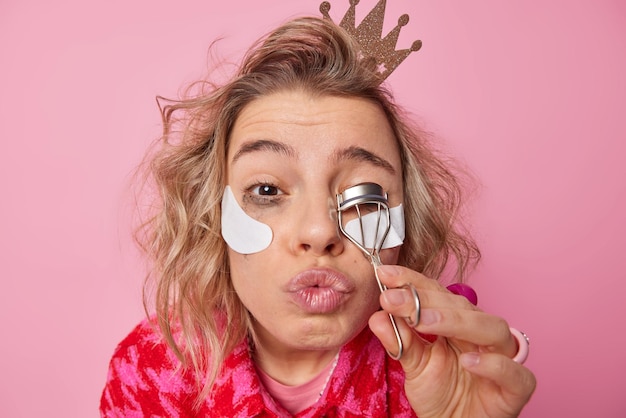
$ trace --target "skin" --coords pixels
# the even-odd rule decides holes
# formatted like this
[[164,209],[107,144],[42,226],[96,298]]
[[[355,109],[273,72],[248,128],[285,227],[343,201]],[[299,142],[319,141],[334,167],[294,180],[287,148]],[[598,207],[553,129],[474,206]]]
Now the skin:
[[[356,247],[339,233],[336,217],[336,194],[360,182],[374,182],[382,185],[392,207],[402,203],[402,171],[397,143],[382,110],[377,105],[361,99],[324,96],[316,97],[301,91],[285,91],[257,99],[242,110],[231,132],[227,161],[227,182],[245,213],[272,227],[273,239],[269,247],[261,252],[245,255],[229,250],[232,282],[238,295],[255,320],[254,328],[258,341],[254,355],[257,363],[266,373],[284,384],[295,385],[305,383],[320,372],[335,356],[341,347],[368,325],[390,352],[397,352],[395,338],[386,311],[400,318],[415,314],[415,307],[406,289],[393,289],[408,283],[415,285],[422,302],[422,319],[416,331],[440,336],[433,344],[424,341],[402,320],[397,321],[406,347],[401,363],[406,373],[405,387],[409,400],[420,417],[475,416],[500,417],[516,416],[534,389],[534,377],[527,369],[510,360],[517,350],[505,320],[482,312],[461,297],[453,295],[435,281],[403,267],[396,266],[399,248],[383,250],[380,277],[390,289],[381,296],[375,281],[371,264]],[[308,313],[295,304],[287,290],[293,278],[312,271],[323,272],[340,277],[349,290],[330,312]]]

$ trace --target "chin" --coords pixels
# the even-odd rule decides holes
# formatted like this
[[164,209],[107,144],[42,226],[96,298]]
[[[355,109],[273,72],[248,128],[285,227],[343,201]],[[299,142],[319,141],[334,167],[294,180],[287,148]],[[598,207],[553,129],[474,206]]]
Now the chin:
[[367,325],[369,315],[364,320],[358,323],[352,322],[343,322],[336,318],[324,318],[322,321],[317,318],[313,319],[308,319],[291,334],[291,341],[298,341],[298,345],[312,349],[329,349],[341,347],[361,332]]

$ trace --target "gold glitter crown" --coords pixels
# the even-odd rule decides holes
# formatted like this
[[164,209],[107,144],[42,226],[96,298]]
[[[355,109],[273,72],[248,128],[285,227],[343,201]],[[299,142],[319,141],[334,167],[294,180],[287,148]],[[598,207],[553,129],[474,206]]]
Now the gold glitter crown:
[[[382,37],[386,0],[380,0],[356,28],[355,23],[355,9],[360,0],[350,0],[350,6],[339,25],[355,38],[361,47],[364,58],[375,59],[377,71],[380,75],[381,82],[387,78],[406,58],[412,52],[418,51],[422,45],[421,40],[414,41],[410,48],[398,50],[395,49],[401,28],[409,22],[409,16],[405,13],[399,18],[396,27],[383,38]],[[327,0],[320,4],[320,11],[325,19],[332,20],[328,13],[331,7]]]

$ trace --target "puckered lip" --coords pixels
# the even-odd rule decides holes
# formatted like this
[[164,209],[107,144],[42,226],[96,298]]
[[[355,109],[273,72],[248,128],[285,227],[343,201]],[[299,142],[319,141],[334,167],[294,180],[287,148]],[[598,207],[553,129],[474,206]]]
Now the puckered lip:
[[312,268],[303,271],[294,276],[286,285],[286,290],[294,304],[303,312],[310,314],[328,314],[336,311],[350,298],[350,294],[356,289],[355,283],[347,277],[338,271],[328,268]]
[[327,288],[342,293],[350,293],[356,288],[355,283],[344,275],[336,270],[329,268],[312,268],[303,271],[295,275],[287,284],[286,288],[287,292],[293,293],[310,288]]

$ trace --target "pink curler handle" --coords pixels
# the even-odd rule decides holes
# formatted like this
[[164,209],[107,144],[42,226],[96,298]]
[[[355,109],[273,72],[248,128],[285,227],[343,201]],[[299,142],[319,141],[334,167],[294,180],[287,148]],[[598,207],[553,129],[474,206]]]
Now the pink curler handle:
[[529,353],[529,344],[530,346],[529,338],[522,332],[514,328],[510,327],[510,332],[515,338],[517,342],[518,347],[518,351],[512,360],[520,364],[524,363],[528,357]]
[[452,293],[466,297],[473,305],[477,305],[477,295],[473,288],[463,283],[455,283],[448,286],[447,285],[447,289]]

